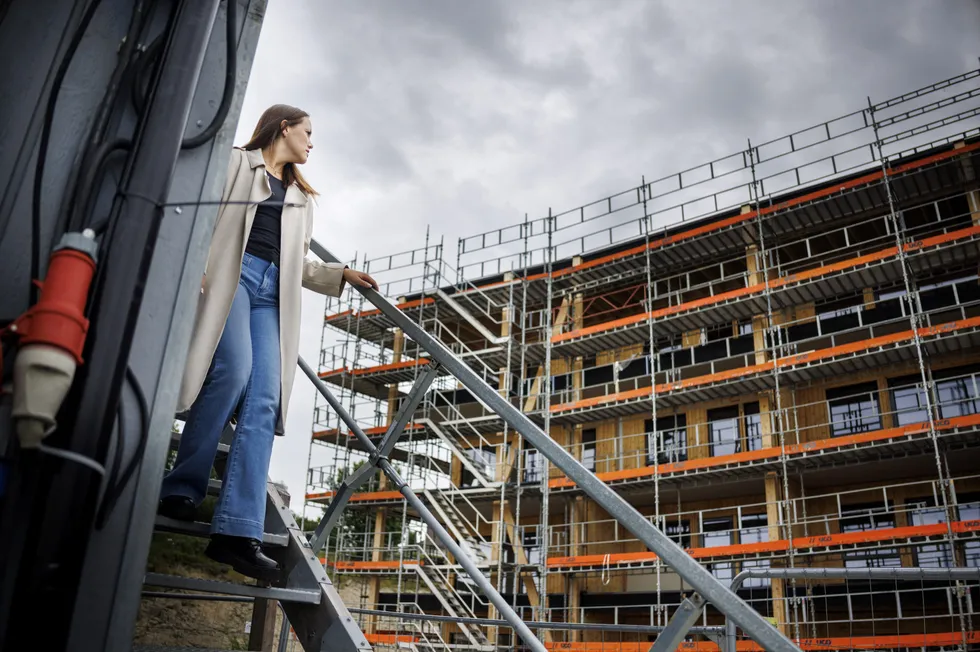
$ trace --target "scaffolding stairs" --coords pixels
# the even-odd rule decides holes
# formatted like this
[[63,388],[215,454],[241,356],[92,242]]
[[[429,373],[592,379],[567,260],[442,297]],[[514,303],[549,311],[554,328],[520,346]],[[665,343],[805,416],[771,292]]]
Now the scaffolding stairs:
[[488,476],[485,468],[474,459],[460,443],[460,438],[445,430],[441,424],[437,424],[429,418],[424,418],[414,420],[423,425],[437,436],[452,452],[460,461],[464,468],[472,474],[478,483],[485,487],[499,486],[498,482]]
[[485,566],[489,564],[490,560],[484,545],[472,532],[472,528],[442,491],[425,489],[423,493],[427,501],[444,523],[460,545],[470,556],[478,566]]
[[[474,613],[451,585],[451,579],[441,571],[419,564],[414,566],[421,580],[440,604],[448,616],[455,618],[475,618]],[[493,650],[494,647],[480,627],[476,625],[459,623],[458,627],[473,647],[478,650]]]
[[[278,581],[247,583],[204,579],[150,572],[144,573],[143,586],[185,591],[279,601],[305,652],[369,652],[373,648],[357,625],[312,549],[310,543],[297,524],[279,487],[270,480],[267,484],[265,525],[263,537],[263,552],[277,562],[281,570]],[[204,538],[210,537],[209,524],[201,521],[186,522],[156,515],[154,531]],[[230,424],[222,437],[214,467],[222,474],[234,428]],[[207,492],[213,496],[220,492],[221,480],[211,479]],[[180,441],[176,432],[172,438],[172,446]]]

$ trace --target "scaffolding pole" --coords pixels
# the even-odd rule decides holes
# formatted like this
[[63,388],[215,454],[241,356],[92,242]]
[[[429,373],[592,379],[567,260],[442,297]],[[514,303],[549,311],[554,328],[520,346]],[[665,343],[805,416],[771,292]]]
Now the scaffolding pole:
[[[794,644],[649,521],[625,500],[601,481],[508,401],[489,386],[468,366],[453,354],[437,339],[421,328],[376,291],[356,285],[357,290],[383,314],[409,336],[486,405],[495,412],[597,503],[691,585],[695,590],[732,620],[765,649],[774,652],[799,651]],[[545,650],[484,576],[458,547],[445,530],[422,505],[424,515],[428,516],[441,540],[445,537],[453,554],[461,553],[460,562],[494,604],[508,619],[517,618],[516,629],[533,649]],[[326,262],[339,262],[338,258],[313,239],[310,245],[312,252]],[[400,489],[406,497],[415,495],[403,484]],[[323,393],[327,388],[320,382],[318,387]],[[357,439],[368,440],[362,433]]]

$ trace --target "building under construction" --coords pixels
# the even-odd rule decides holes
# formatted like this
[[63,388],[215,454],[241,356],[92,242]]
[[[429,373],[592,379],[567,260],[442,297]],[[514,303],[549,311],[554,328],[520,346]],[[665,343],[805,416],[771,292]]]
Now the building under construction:
[[[182,566],[147,566],[153,534],[210,538],[209,514],[182,521],[156,512],[167,458],[183,436],[177,398],[219,206],[226,205],[228,161],[267,0],[147,2],[59,0],[40,22],[31,2],[4,3],[0,43],[16,55],[29,42],[32,56],[0,81],[9,120],[0,132],[0,159],[8,178],[0,202],[0,649],[66,652],[158,650],[133,644],[140,601],[230,600],[253,604],[249,649],[272,650],[280,607],[279,650],[369,652],[373,649],[629,650],[970,649],[980,642],[973,614],[980,577],[973,534],[980,526],[972,434],[976,422],[977,238],[980,70],[975,70],[664,178],[650,179],[595,203],[458,240],[455,260],[434,237],[410,252],[353,261],[383,281],[385,294],[364,287],[327,307],[322,358],[296,361],[318,393],[306,502],[327,505],[315,529],[296,522],[280,487],[268,481],[262,550],[279,565],[275,578],[254,584],[231,572],[202,578]],[[217,447],[209,493],[225,491],[224,470],[240,439],[229,422]],[[258,166],[245,209],[267,199],[265,172]],[[338,257],[310,238],[308,258],[336,264]],[[182,619],[168,632],[183,645],[189,628]]]
[[[980,568],[980,451],[975,443],[980,416],[980,74],[979,69],[864,107],[840,117],[659,179],[637,179],[637,186],[589,204],[460,239],[453,249],[429,234],[423,246],[404,253],[351,261],[380,280],[383,292],[575,457],[803,649],[973,649],[980,645],[979,580],[938,579],[913,569]],[[537,632],[551,650],[645,650],[694,590],[465,388],[449,375],[435,379],[388,458],[525,620],[553,624]],[[327,542],[324,562],[349,607],[400,613],[362,615],[361,626],[376,646],[469,649],[518,646],[511,629],[471,619],[497,619],[500,615],[432,535],[418,514],[383,474],[358,491]],[[368,435],[380,440],[415,381],[431,367],[423,349],[356,293],[327,305],[319,372]],[[368,458],[365,447],[325,403],[317,403],[306,502],[328,505],[340,482]],[[708,604],[696,619],[683,649],[724,649],[722,614]],[[452,617],[432,622],[406,618],[419,613]],[[761,649],[749,640],[738,640],[737,650]]]

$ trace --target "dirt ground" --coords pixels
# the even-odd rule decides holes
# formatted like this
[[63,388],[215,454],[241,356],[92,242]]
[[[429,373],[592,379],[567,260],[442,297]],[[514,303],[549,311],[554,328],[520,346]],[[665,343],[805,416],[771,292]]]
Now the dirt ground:
[[[246,626],[251,620],[252,604],[194,600],[183,600],[164,598],[144,598],[141,602],[134,640],[136,645],[183,646],[229,650],[247,650],[249,635],[246,631]],[[228,576],[218,576],[196,569],[177,567],[169,570],[172,574],[205,579],[229,580]],[[277,633],[282,616],[277,616]]]

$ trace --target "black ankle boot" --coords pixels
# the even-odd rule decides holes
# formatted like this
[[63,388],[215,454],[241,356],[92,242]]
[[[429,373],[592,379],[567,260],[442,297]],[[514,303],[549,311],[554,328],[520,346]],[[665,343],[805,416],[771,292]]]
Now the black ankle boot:
[[165,517],[181,521],[194,521],[196,516],[196,506],[190,498],[183,496],[175,495],[164,497],[160,502],[158,508],[158,513]]
[[216,534],[212,534],[209,544],[205,551],[205,555],[217,562],[230,565],[236,571],[246,576],[263,581],[273,581],[278,578],[279,570],[278,563],[265,555],[262,551],[260,541],[248,538]]

